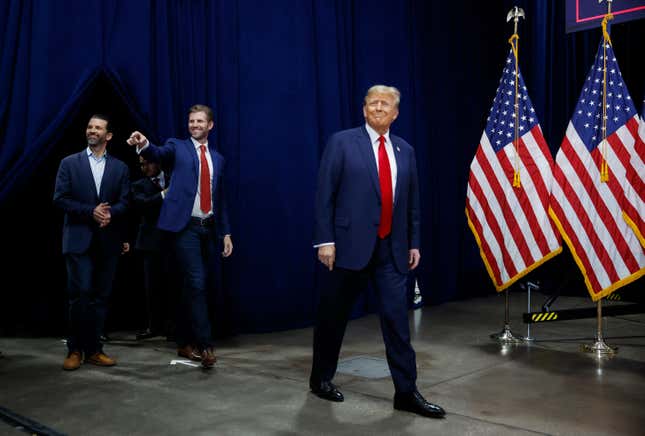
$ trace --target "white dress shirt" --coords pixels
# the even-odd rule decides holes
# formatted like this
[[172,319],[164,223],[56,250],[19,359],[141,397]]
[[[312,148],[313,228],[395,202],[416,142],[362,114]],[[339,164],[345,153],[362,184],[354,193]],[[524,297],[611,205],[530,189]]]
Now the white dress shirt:
[[[163,171],[161,169],[160,172],[157,176],[150,177],[150,179],[154,182],[155,179],[157,179],[157,181],[162,190],[166,188],[166,184],[165,175]],[[162,199],[163,197],[163,192],[162,194]]]
[[102,180],[104,173],[106,161],[106,156],[107,152],[105,152],[99,157],[95,156],[92,152],[91,148],[88,146],[86,150],[88,157],[88,159],[96,188],[97,196],[100,196],[100,188]]

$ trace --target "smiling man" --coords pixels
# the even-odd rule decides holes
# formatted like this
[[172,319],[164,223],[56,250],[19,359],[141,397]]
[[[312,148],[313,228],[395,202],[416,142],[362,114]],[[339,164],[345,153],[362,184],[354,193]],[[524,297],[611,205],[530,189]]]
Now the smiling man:
[[183,140],[170,137],[163,146],[157,146],[149,142],[143,134],[137,131],[133,132],[127,142],[136,147],[136,151],[147,160],[158,161],[173,174],[170,184],[163,192],[163,199],[157,227],[174,235],[174,247],[183,277],[183,306],[186,311],[177,321],[176,336],[179,356],[195,360],[200,360],[204,368],[212,368],[216,360],[211,341],[211,327],[208,314],[207,299],[207,283],[213,283],[213,262],[218,262],[219,239],[223,240],[222,255],[227,258],[233,250],[223,185],[224,159],[207,139],[214,126],[212,109],[204,105],[195,105],[190,108],[188,116],[188,127],[191,137]]
[[53,203],[64,212],[62,249],[67,269],[69,306],[69,335],[67,340],[68,354],[63,363],[64,370],[77,370],[83,362],[101,366],[113,366],[117,362],[105,354],[99,338],[103,331],[107,310],[107,301],[110,294],[119,256],[124,248],[123,220],[127,208],[130,187],[128,169],[126,165],[106,152],[107,143],[112,139],[112,129],[109,119],[103,115],[96,114],[89,120],[86,130],[87,148],[62,160],[57,174]]
[[313,361],[310,379],[310,390],[320,398],[340,402],[345,397],[331,381],[336,371],[341,346],[349,315],[359,293],[365,290],[368,280],[372,283],[378,299],[381,324],[387,359],[395,388],[394,408],[438,419],[446,414],[442,408],[426,401],[416,388],[416,357],[410,342],[406,285],[408,271],[416,268],[420,260],[419,197],[416,162],[413,148],[404,140],[390,133],[390,127],[399,114],[400,93],[395,87],[376,85],[369,89],[364,100],[363,113],[366,122],[364,126],[335,133],[329,140],[321,160],[315,202],[315,226],[314,245],[317,249],[319,259],[326,268],[314,332]]

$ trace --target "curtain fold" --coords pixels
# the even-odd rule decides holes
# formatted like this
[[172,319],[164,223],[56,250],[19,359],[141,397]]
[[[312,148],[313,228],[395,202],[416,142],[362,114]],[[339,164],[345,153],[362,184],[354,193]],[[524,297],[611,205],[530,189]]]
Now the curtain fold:
[[[20,195],[40,168],[56,166],[54,151],[74,146],[60,143],[80,119],[103,107],[96,95],[111,95],[127,113],[119,116],[157,142],[172,136],[187,137],[187,109],[197,102],[215,107],[215,128],[211,138],[227,160],[226,180],[236,253],[225,264],[226,310],[236,331],[257,332],[305,326],[313,321],[320,270],[311,243],[316,172],[325,142],[333,132],[363,124],[362,99],[367,88],[376,83],[392,84],[402,91],[400,114],[392,129],[416,148],[421,183],[422,209],[422,261],[416,275],[426,302],[435,303],[492,292],[463,215],[468,169],[497,85],[499,70],[506,55],[512,26],[505,23],[506,13],[515,3],[524,8],[528,18],[520,26],[520,63],[551,150],[558,147],[600,34],[594,31],[564,35],[564,3],[557,0],[430,2],[419,0],[341,0],[325,1],[193,0],[67,0],[61,1],[5,0],[0,5],[0,206],[21,208]],[[643,51],[643,28],[628,23],[615,28],[615,46],[631,95],[643,96],[642,72],[637,58]],[[134,168],[137,156],[120,141],[109,146]],[[358,305],[354,316],[375,308],[369,293]],[[3,236],[28,229],[3,229]],[[44,213],[54,214],[48,204]]]

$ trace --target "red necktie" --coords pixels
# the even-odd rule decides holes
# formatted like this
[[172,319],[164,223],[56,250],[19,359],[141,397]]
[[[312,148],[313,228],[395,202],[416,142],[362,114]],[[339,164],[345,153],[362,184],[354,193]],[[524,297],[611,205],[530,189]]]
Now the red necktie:
[[381,194],[381,212],[380,223],[378,229],[378,236],[382,239],[389,235],[391,231],[393,203],[392,182],[390,165],[387,153],[385,147],[385,138],[381,135],[379,138],[378,158],[379,162],[379,178]]
[[202,144],[200,147],[200,185],[200,208],[203,213],[208,213],[211,209],[211,191],[210,172],[208,164],[206,157],[206,146]]

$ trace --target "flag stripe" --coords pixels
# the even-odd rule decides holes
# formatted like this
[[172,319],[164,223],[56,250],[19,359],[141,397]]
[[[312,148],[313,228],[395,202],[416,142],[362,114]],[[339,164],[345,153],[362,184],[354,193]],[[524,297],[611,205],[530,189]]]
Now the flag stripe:
[[[530,232],[531,239],[526,238],[530,247],[535,248],[531,252],[532,259],[539,259],[550,251],[544,234],[540,226],[531,201],[532,199],[539,200],[538,194],[530,196],[528,194],[535,192],[533,181],[527,172],[521,172],[521,179],[522,189],[512,189],[510,195],[514,195],[516,203],[520,206],[523,215],[526,221],[527,227],[525,228],[523,223],[519,224],[524,228],[529,230],[526,233]],[[514,150],[510,147],[505,147],[506,154],[500,153],[498,156],[502,167],[510,169],[512,176],[512,166],[509,160],[509,154],[511,154],[510,158],[513,158]],[[526,148],[526,145],[520,138],[519,150]],[[531,164],[524,160],[525,166]]]
[[[527,242],[527,233],[526,229],[528,224],[522,210],[513,193],[508,193],[509,189],[503,189],[502,182],[505,186],[510,187],[509,174],[512,181],[513,170],[509,168],[503,168],[499,159],[504,154],[501,152],[497,155],[492,155],[492,148],[484,146],[477,151],[476,160],[480,163],[492,191],[503,213],[504,223],[510,233],[515,235],[514,240],[524,264],[517,270],[523,270],[526,266],[531,264],[532,254]],[[487,138],[484,136],[481,142],[487,142]],[[489,161],[489,156],[492,160]]]
[[[601,271],[605,275],[617,275],[613,267],[609,264],[610,270],[607,271],[601,259],[605,259],[609,257],[609,253],[599,235],[595,230],[591,220],[589,216],[598,216],[595,210],[587,211],[584,206],[584,202],[589,200],[587,193],[584,189],[574,189],[572,185],[582,186],[582,183],[574,176],[565,177],[562,169],[574,172],[571,165],[565,157],[558,156],[557,161],[559,165],[554,171],[556,182],[553,186],[553,192],[562,195],[560,206],[566,213],[568,220],[573,222],[576,226],[570,226],[572,232],[574,228],[584,228],[588,230],[580,235],[578,239],[582,239],[584,243],[583,247],[592,247],[584,252],[589,262],[589,268],[586,270]],[[583,196],[583,200],[578,196]]]
[[[477,202],[481,206],[478,208],[474,208],[477,217],[482,224],[486,224],[486,228],[499,245],[501,251],[496,257],[502,273],[501,278],[504,280],[516,274],[518,270],[513,261],[512,252],[517,258],[517,249],[513,241],[503,237],[503,233],[499,225],[499,223],[489,204],[489,196],[487,197],[478,182],[477,177],[473,177],[468,184]],[[470,206],[474,206],[472,202]]]
[[[548,214],[548,203],[553,182],[553,159],[544,138],[521,75],[516,67],[516,58],[510,50],[486,125],[470,168],[466,210],[470,227],[477,240],[484,263],[498,291],[505,289],[517,280],[561,251],[560,236]],[[517,151],[514,142],[516,129],[522,135],[517,138]],[[519,174],[519,187],[514,185]]]
[[[589,72],[555,161],[553,192],[550,213],[568,244],[585,278],[585,282],[593,300],[597,300],[645,274],[645,252],[627,222],[641,222],[640,217],[634,221],[629,219],[628,214],[638,215],[637,205],[642,202],[642,189],[637,186],[642,177],[633,173],[645,173],[645,167],[640,172],[633,167],[635,151],[640,145],[637,135],[638,121],[635,108],[627,92],[611,45],[601,40],[594,64]],[[601,170],[606,165],[608,178],[601,178]]]

